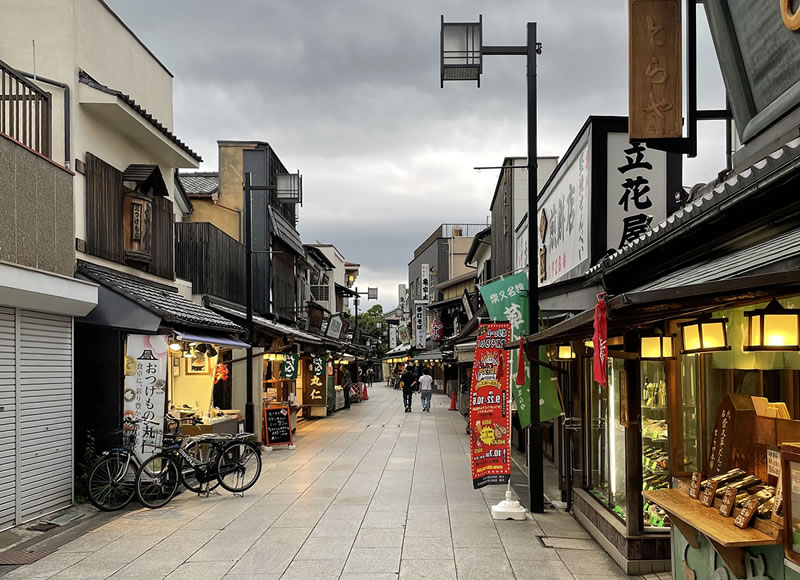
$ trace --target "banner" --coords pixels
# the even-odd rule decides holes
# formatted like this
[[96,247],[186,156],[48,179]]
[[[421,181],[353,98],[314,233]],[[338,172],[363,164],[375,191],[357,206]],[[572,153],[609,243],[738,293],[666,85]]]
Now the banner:
[[607,343],[607,326],[605,293],[601,293],[598,297],[598,303],[595,308],[594,319],[594,324],[593,347],[594,352],[593,359],[593,374],[594,380],[604,387],[607,385],[607,362],[608,358]]
[[136,426],[136,444],[135,453],[142,462],[155,453],[154,447],[161,444],[164,426],[164,418],[166,403],[166,388],[168,348],[167,337],[162,335],[140,335],[128,334],[126,342],[125,371],[123,401],[123,416],[132,419],[141,419],[147,421],[154,421],[158,424],[140,423]]
[[392,350],[397,347],[398,335],[398,327],[395,325],[389,325],[389,350]]
[[429,303],[431,295],[430,288],[430,264],[421,264],[420,293],[420,297],[424,302]]
[[414,342],[413,347],[419,349],[425,349],[426,345],[427,323],[427,304],[421,301],[415,301],[414,308],[414,319],[413,323],[414,327]]
[[280,374],[281,378],[294,379],[298,378],[299,354],[295,353],[285,355],[285,358],[280,368]]
[[469,402],[469,423],[473,487],[477,489],[489,485],[503,485],[509,482],[511,470],[510,444],[511,438],[511,402],[507,356],[510,352],[503,349],[510,337],[510,324],[507,322],[480,324],[477,335]]
[[325,383],[327,374],[326,363],[326,355],[312,356],[311,363],[311,372],[307,388],[304,389],[304,404],[323,407],[327,406],[327,387]]

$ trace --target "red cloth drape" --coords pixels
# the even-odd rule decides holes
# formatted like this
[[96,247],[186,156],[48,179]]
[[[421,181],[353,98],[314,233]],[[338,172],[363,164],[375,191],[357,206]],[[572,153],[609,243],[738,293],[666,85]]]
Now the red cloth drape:
[[608,355],[607,346],[607,313],[606,308],[605,293],[598,294],[598,302],[595,308],[594,319],[594,326],[593,345],[594,349],[593,370],[593,378],[603,387],[607,387],[607,359]]

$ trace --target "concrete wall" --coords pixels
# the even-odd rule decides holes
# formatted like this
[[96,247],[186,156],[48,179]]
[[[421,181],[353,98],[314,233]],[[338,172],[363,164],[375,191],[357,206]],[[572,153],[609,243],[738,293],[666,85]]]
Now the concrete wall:
[[474,270],[467,267],[464,262],[474,239],[474,237],[456,237],[450,238],[449,242],[450,254],[449,258],[450,262],[449,279],[456,278]]
[[[513,224],[512,231],[514,231],[520,223],[527,212],[528,184],[528,171],[518,170],[512,170],[513,194]],[[537,192],[541,192],[542,188],[547,181],[557,165],[558,161],[558,157],[538,157],[537,185]],[[527,163],[527,159],[514,159],[513,166],[523,166]]]
[[230,209],[220,201],[219,203],[215,204],[210,200],[200,199],[192,199],[193,209],[192,215],[186,221],[194,222],[206,222],[211,223],[230,236],[240,242],[243,242],[241,210]]
[[475,287],[475,281],[473,278],[446,288],[442,291],[443,295],[443,299],[459,298],[463,295],[464,291],[472,292]]
[[8,138],[0,136],[0,205],[3,209],[0,213],[0,260],[69,276],[73,276],[75,265],[72,192],[72,175],[62,168],[35,154]]

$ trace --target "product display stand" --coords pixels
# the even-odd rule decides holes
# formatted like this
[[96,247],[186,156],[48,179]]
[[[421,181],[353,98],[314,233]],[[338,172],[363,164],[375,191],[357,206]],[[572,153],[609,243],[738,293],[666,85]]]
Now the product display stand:
[[497,520],[505,520],[509,519],[518,520],[523,520],[527,519],[525,508],[521,506],[520,502],[512,499],[512,494],[509,482],[505,495],[506,499],[491,507],[491,509],[493,518]]

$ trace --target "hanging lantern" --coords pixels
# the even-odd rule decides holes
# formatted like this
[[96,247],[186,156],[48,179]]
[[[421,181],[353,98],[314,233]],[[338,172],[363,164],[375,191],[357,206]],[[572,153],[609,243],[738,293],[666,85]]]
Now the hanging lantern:
[[593,339],[585,339],[583,342],[584,346],[587,348],[594,348],[594,344],[592,340]]
[[640,356],[641,360],[663,360],[669,358],[673,358],[673,349],[672,336],[655,335],[653,336],[642,336],[640,344]]
[[743,350],[750,351],[800,351],[800,309],[786,309],[774,297],[766,307],[743,313],[748,317],[748,343]]
[[688,354],[730,350],[727,338],[726,326],[727,318],[712,318],[709,314],[690,322],[679,324],[683,345],[682,354]]
[[576,355],[572,348],[571,344],[565,343],[557,347],[557,351],[556,360],[565,361],[575,359]]

